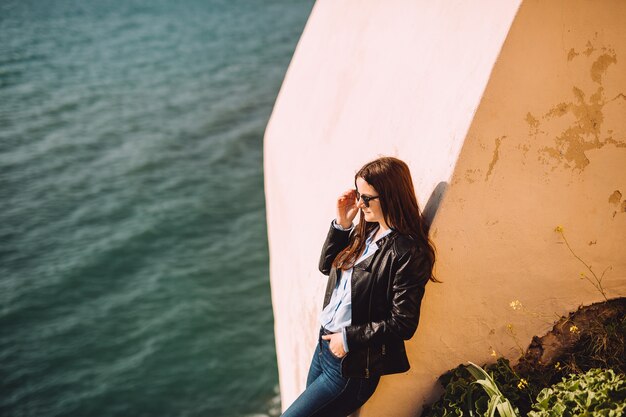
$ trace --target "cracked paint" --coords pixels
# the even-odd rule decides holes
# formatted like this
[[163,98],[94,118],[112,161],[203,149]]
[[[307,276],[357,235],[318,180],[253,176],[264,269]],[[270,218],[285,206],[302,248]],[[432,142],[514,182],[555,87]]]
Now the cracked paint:
[[475,181],[472,177],[472,172],[473,174],[474,170],[468,169],[465,173],[465,178],[468,183],[474,183]]
[[[604,87],[600,86],[587,98],[585,92],[577,86],[572,86],[573,102],[559,102],[538,119],[529,112],[525,119],[531,129],[530,134],[536,136],[540,131],[541,124],[567,115],[573,115],[576,121],[554,138],[554,146],[547,146],[539,149],[539,161],[549,164],[551,159],[561,163],[566,168],[572,168],[582,171],[590,162],[587,156],[586,152],[593,149],[599,149],[608,144],[618,147],[626,147],[626,141],[615,139],[611,136],[601,138],[604,115],[604,106],[625,95],[621,93],[611,100],[604,100]],[[602,47],[603,54],[598,57],[591,65],[590,71],[592,80],[601,85],[603,75],[611,64],[617,63],[617,58],[614,51],[610,48]],[[597,50],[589,41],[583,54],[589,56]],[[572,60],[576,53],[573,47],[568,53],[568,60]],[[553,171],[557,166],[553,166]]]
[[539,129],[540,123],[540,122],[532,113],[528,112],[524,120],[528,123],[529,127],[529,136],[531,136],[536,139],[537,135],[540,133],[546,133]]
[[525,120],[528,123],[531,128],[538,129],[539,125],[539,120],[534,117],[530,112],[528,112]]
[[495,148],[493,154],[492,160],[489,165],[489,168],[487,172],[485,177],[485,181],[487,181],[489,177],[492,172],[494,167],[499,159],[499,150],[502,140],[507,136],[501,136],[503,137],[496,138],[495,141]]
[[609,197],[608,201],[610,204],[617,205],[621,200],[622,195],[620,191],[619,190],[615,190]]
[[469,183],[473,183],[475,182],[478,175],[480,175],[480,174],[482,170],[478,168],[476,169],[466,169],[465,174],[465,180]]
[[519,149],[521,150],[524,157],[526,157],[527,154],[530,149],[530,145],[527,143],[523,143],[525,144],[518,144],[517,149]]
[[[622,194],[619,190],[615,190],[609,197],[608,200],[609,204],[611,204],[615,206],[619,206],[622,198]],[[618,212],[622,212],[626,211],[626,200],[622,201],[621,207],[616,207],[616,210],[613,212],[612,217],[614,218]]]
[[[610,65],[617,63],[617,57],[614,49],[604,46],[596,48],[592,42],[588,41],[582,55],[590,57],[595,53],[600,54],[590,65],[590,78],[600,86],[588,97],[582,89],[576,86],[571,87],[574,98],[573,102],[560,102],[538,118],[529,112],[525,119],[530,128],[530,135],[535,137],[540,133],[546,133],[540,129],[541,124],[569,114],[574,116],[575,122],[553,139],[555,146],[542,147],[539,151],[539,161],[548,164],[553,164],[551,160],[555,160],[566,168],[577,169],[581,171],[590,163],[586,152],[592,149],[599,149],[607,144],[611,144],[617,147],[626,147],[624,139],[616,139],[609,133],[608,137],[603,138],[601,129],[604,118],[604,106],[619,98],[626,99],[625,95],[621,92],[612,99],[607,101],[604,97],[604,89],[601,84],[604,75]],[[567,53],[567,60],[571,61],[576,57],[580,55],[573,47]],[[553,166],[553,171],[557,166]]]
[[602,77],[609,65],[618,63],[615,54],[603,54],[592,64],[591,71],[591,79],[597,83],[601,83]]

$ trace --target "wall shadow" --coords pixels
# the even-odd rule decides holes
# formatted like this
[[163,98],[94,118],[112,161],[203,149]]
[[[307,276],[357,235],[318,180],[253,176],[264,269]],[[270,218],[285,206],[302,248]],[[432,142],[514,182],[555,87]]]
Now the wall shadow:
[[425,223],[426,232],[428,233],[430,229],[438,210],[442,199],[449,186],[448,182],[442,181],[435,188],[431,194],[425,207],[422,213]]

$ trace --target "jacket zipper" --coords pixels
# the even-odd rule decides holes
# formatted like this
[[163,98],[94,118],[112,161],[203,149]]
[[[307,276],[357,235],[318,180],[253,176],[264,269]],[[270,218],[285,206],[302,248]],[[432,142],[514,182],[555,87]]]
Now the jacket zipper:
[[[368,345],[366,361],[365,378],[370,378],[369,365],[370,347]],[[370,295],[368,309],[368,322],[371,322],[371,304],[372,302],[373,288],[371,292],[370,290]],[[384,354],[384,344],[383,346],[383,356]]]
[[[370,377],[369,366],[370,348],[369,345],[367,351],[366,366],[365,373],[365,377],[368,378]],[[373,289],[370,291],[370,295],[368,309],[368,322],[371,322],[371,305],[372,301]]]

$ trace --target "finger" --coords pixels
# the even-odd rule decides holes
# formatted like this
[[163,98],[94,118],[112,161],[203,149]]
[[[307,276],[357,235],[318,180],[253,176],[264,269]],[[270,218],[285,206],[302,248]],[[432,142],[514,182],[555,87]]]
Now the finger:
[[328,340],[332,337],[329,335],[324,335],[323,334],[322,339],[327,340]]

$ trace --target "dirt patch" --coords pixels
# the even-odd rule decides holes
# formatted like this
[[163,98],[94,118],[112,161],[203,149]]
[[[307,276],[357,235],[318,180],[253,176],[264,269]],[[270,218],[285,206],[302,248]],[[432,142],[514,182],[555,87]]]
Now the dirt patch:
[[516,372],[538,387],[547,387],[559,381],[568,374],[585,372],[592,368],[611,368],[616,372],[624,373],[626,369],[625,337],[626,333],[626,297],[623,297],[582,307],[557,321],[552,330],[542,337],[535,336],[525,354],[514,368]]

